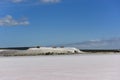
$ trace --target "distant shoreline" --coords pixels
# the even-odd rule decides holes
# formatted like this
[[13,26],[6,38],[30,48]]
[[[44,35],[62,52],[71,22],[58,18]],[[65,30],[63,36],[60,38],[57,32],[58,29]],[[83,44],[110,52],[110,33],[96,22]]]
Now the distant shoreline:
[[0,49],[0,56],[30,56],[45,55],[66,55],[75,54],[79,54],[83,53],[83,52],[76,48],[72,47],[37,47],[27,48],[21,47],[23,48],[8,48]]
[[15,56],[47,56],[54,55],[52,56],[59,55],[78,55],[76,54],[80,55],[78,54],[83,55],[91,55],[96,54],[94,55],[101,54],[120,54],[120,52],[113,52],[115,51],[107,52],[96,52],[92,51],[94,52],[90,51],[89,52],[77,53],[36,53],[38,54],[34,53],[27,54],[25,53],[13,53],[9,52],[11,53],[7,52],[9,53],[4,53],[4,51],[1,55],[0,53],[0,56],[6,57]]
[[55,48],[51,47],[38,47],[34,48],[24,47],[17,47],[13,48],[0,48],[0,56],[33,56],[48,55],[67,55],[82,54],[120,54],[120,50],[118,49],[80,49],[69,47],[64,47],[66,48],[61,47],[63,48],[59,47]]

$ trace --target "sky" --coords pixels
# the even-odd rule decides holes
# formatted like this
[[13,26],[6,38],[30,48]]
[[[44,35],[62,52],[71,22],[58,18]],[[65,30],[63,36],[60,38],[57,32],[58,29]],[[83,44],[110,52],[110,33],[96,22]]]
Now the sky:
[[[53,45],[61,44],[82,43],[82,45],[80,44],[79,45],[81,49],[84,44],[84,48],[98,48],[96,47],[102,48],[111,46],[111,48],[120,48],[120,44],[118,45],[120,42],[120,4],[119,6],[120,1],[118,0],[1,0],[0,3],[0,47],[8,47],[29,46],[34,46],[38,45],[42,46]],[[101,44],[103,45],[101,47],[100,43]],[[117,46],[118,47],[114,46],[117,44]],[[117,39],[117,43],[116,42]]]

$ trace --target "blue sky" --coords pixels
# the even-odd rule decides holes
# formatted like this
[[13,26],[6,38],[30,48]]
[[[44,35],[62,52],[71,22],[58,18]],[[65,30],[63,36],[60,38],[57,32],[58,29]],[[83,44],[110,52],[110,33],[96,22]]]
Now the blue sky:
[[[117,37],[119,40],[120,36],[120,4],[119,6],[120,1],[118,0],[1,0],[0,5],[0,47],[4,47],[23,46],[33,46],[40,45],[44,46],[48,45],[65,44],[81,42],[91,41],[101,41],[107,40],[109,39],[115,41]],[[115,39],[115,40],[112,39],[116,38]],[[96,47],[95,45],[94,48]]]

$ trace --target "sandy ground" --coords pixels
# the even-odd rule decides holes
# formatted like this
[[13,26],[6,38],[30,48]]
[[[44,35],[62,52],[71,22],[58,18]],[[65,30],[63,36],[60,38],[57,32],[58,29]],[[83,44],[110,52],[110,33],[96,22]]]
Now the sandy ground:
[[34,56],[16,57],[0,57],[0,80],[120,80],[120,55],[71,55],[67,56],[63,55],[61,56]]

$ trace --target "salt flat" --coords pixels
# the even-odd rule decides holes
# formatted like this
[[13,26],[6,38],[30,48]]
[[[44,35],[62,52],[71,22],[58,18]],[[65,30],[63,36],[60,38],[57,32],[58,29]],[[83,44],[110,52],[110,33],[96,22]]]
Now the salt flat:
[[110,55],[72,55],[66,56],[68,55],[54,56],[34,56],[16,57],[0,57],[0,80],[120,80],[120,55],[108,54]]

